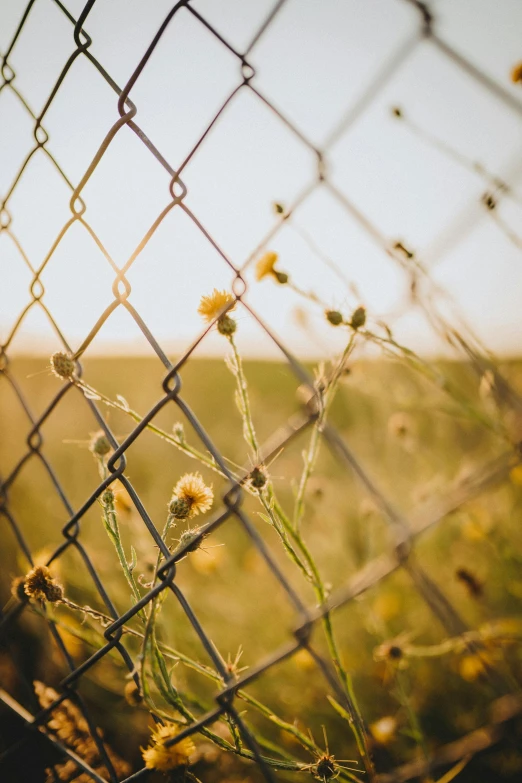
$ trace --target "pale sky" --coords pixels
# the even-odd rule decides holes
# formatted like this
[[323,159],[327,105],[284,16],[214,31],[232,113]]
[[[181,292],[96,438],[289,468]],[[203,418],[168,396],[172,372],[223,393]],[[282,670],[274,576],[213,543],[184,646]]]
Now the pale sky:
[[[432,270],[432,278],[450,292],[459,311],[490,349],[501,354],[521,353],[522,253],[480,203],[486,182],[428,144],[391,116],[390,107],[398,105],[420,127],[504,179],[522,195],[522,115],[497,99],[428,42],[418,43],[355,123],[341,134],[342,122],[373,80],[383,78],[390,60],[413,39],[420,23],[416,10],[403,0],[288,0],[248,56],[257,73],[252,82],[313,144],[327,148],[327,179],[390,241],[401,240]],[[249,90],[242,87],[181,174],[188,191],[185,202],[234,264],[241,267],[277,221],[271,203],[291,204],[316,178],[316,156]],[[129,96],[138,108],[136,121],[175,170],[181,165],[220,106],[242,79],[239,60],[185,8],[175,16]],[[280,265],[302,289],[315,291],[327,304],[348,314],[361,303],[375,320],[397,313],[405,301],[407,277],[324,187],[315,191],[295,213],[295,227],[306,232],[320,254],[289,224],[266,246],[280,254]],[[130,300],[159,342],[175,356],[202,331],[197,309],[200,295],[231,285],[232,272],[181,209],[173,209],[129,270]],[[130,129],[120,129],[83,192],[88,221],[119,267],[123,265],[169,200],[169,177]],[[522,3],[518,0],[439,0],[432,4],[438,34],[522,104],[522,86],[510,82],[510,70],[522,57]],[[50,138],[47,146],[74,184],[78,183],[118,114],[116,96],[87,59],[80,55],[69,71],[43,122]],[[76,225],[63,237],[42,276],[46,291],[44,299],[73,348],[77,348],[112,297],[113,271],[83,227]],[[173,3],[169,0],[97,0],[84,26],[93,40],[91,51],[123,88]],[[16,73],[14,84],[38,115],[74,46],[73,27],[52,0],[36,0],[9,60]],[[69,216],[70,191],[40,151],[30,161],[8,204],[15,232],[34,267],[42,262]],[[343,341],[315,307],[269,279],[256,284],[250,267],[246,300],[295,353],[310,358]],[[191,4],[234,47],[243,51],[275,4],[272,0],[194,0]],[[31,118],[7,88],[0,95],[0,194],[5,195],[33,143]],[[0,333],[3,340],[28,300],[31,275],[6,235],[0,236],[0,266],[3,292],[0,302]],[[92,352],[149,350],[128,314],[120,307],[109,319],[92,345]],[[417,350],[432,352],[440,347],[422,318],[410,311],[392,321],[397,337]],[[36,308],[27,317],[12,350],[50,350],[52,331]],[[252,355],[274,355],[272,344],[246,315],[238,314],[244,351]],[[0,52],[4,54],[26,4],[20,0],[0,0]],[[502,221],[522,238],[522,205],[503,198],[497,210]],[[311,330],[299,327],[294,308],[305,304]],[[215,334],[203,344],[201,354],[214,352],[220,338]],[[326,265],[321,255],[335,262],[348,286]],[[65,5],[77,17],[84,3],[66,0]]]

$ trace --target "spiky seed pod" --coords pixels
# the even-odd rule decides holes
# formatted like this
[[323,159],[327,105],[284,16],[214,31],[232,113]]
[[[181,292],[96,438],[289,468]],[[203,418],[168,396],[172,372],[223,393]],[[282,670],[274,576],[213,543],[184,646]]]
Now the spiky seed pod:
[[249,478],[251,484],[253,488],[259,489],[263,488],[266,484],[267,478],[264,472],[259,468],[255,467],[250,474]]
[[331,779],[337,775],[338,770],[333,757],[326,754],[320,758],[315,766],[315,773],[321,780],[326,781]]
[[327,310],[325,313],[326,318],[330,324],[336,326],[340,325],[343,321],[343,317],[341,313],[337,311],[333,310]]
[[229,316],[225,314],[217,320],[217,328],[219,333],[225,336],[229,336],[235,332],[237,328],[237,322]]
[[104,432],[100,430],[93,435],[90,442],[89,449],[94,455],[102,457],[107,455],[112,449],[111,445],[107,437]]
[[63,596],[63,589],[61,585],[53,579],[51,572],[46,566],[36,566],[25,576],[24,591],[29,598],[51,602],[56,602],[62,600]]
[[59,378],[67,380],[72,380],[75,372],[75,362],[69,354],[62,352],[55,352],[50,358],[51,371]]
[[115,497],[114,494],[113,490],[109,488],[107,488],[102,494],[101,496],[101,500],[104,505],[110,505],[114,504]]
[[169,512],[175,519],[182,520],[186,519],[190,516],[191,510],[191,505],[186,499],[182,498],[173,497],[169,504]]
[[365,325],[366,321],[366,310],[363,306],[359,306],[353,313],[351,318],[350,325],[354,330],[357,330]]
[[179,541],[179,548],[181,549],[186,547],[186,552],[193,552],[201,547],[204,537],[200,537],[200,530],[199,526],[194,528],[190,528],[182,532]]

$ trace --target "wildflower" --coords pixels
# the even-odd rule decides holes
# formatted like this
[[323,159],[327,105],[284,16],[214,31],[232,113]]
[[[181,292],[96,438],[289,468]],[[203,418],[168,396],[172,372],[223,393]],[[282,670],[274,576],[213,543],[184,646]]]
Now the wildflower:
[[110,452],[112,448],[110,443],[107,437],[104,432],[101,430],[93,434],[89,446],[89,450],[95,455],[101,457],[106,456]]
[[285,284],[288,282],[289,276],[285,273],[274,268],[279,258],[277,253],[270,251],[261,256],[256,265],[256,280],[260,281],[266,277],[272,276],[281,284]]
[[513,68],[511,72],[511,79],[513,83],[522,83],[522,62],[518,62]]
[[340,325],[343,321],[343,317],[341,313],[337,311],[333,310],[327,310],[325,313],[326,318],[330,324],[336,326]]
[[357,330],[365,325],[366,321],[366,310],[363,306],[359,306],[353,313],[351,318],[350,325],[352,329]]
[[267,252],[260,258],[256,264],[256,279],[259,281],[268,276],[274,273],[274,267],[278,260],[278,254],[274,252]]
[[[209,324],[217,318],[217,328],[220,333],[226,336],[232,335],[236,330],[237,326],[236,321],[229,316],[227,313],[235,307],[236,302],[232,294],[226,291],[220,291],[215,288],[210,295],[202,297],[199,305],[198,312]],[[228,309],[225,313],[223,311],[228,305]]]
[[50,358],[51,371],[59,378],[68,380],[72,380],[75,369],[75,362],[70,354],[62,352],[55,352]]
[[211,508],[213,501],[213,493],[212,488],[207,486],[198,472],[191,474],[186,474],[180,478],[173,490],[173,495],[169,505],[169,511],[176,519],[188,519],[200,513],[204,513]]
[[54,580],[49,569],[45,566],[36,566],[25,576],[24,590],[25,594],[30,598],[52,602],[56,602],[62,600],[63,596],[63,589],[61,585]]
[[397,731],[397,722],[395,718],[391,716],[386,716],[376,721],[369,726],[372,735],[376,741],[383,745],[385,745],[392,741]]
[[209,324],[217,318],[227,306],[231,305],[230,310],[235,307],[235,301],[233,296],[228,291],[222,290],[214,289],[210,295],[204,296],[202,297],[198,308],[198,312],[204,319]]
[[195,746],[191,738],[187,737],[183,739],[178,743],[170,746],[165,745],[166,741],[175,738],[179,732],[178,727],[174,724],[157,725],[151,737],[151,742],[147,748],[142,750],[142,754],[146,768],[160,771],[167,772],[176,768],[189,765],[191,757],[195,751]]

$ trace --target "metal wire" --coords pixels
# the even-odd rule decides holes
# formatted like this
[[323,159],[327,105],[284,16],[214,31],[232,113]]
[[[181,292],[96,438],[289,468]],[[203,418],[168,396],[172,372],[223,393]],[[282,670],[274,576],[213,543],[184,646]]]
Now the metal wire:
[[[77,20],[60,0],[52,0],[70,24],[74,47],[38,116],[17,87],[17,77],[9,58],[37,0],[30,0],[2,60],[0,92],[4,90],[13,95],[33,122],[34,144],[17,172],[0,205],[0,230],[9,236],[32,276],[29,302],[20,313],[0,351],[0,374],[13,392],[27,425],[26,451],[0,484],[0,511],[28,562],[33,563],[32,552],[10,504],[10,492],[22,469],[30,462],[38,462],[47,474],[68,518],[61,531],[63,540],[49,558],[49,564],[72,548],[80,555],[111,624],[104,629],[106,644],[77,667],[62,639],[60,630],[49,617],[46,622],[68,668],[57,700],[43,711],[32,696],[33,715],[5,693],[0,693],[3,703],[26,720],[28,726],[44,729],[50,715],[65,700],[71,700],[80,708],[112,783],[118,779],[103,739],[76,688],[81,677],[112,650],[117,651],[131,674],[135,666],[124,644],[122,627],[157,596],[167,590],[180,605],[225,684],[215,698],[215,707],[180,734],[180,738],[191,735],[223,715],[232,717],[266,780],[274,780],[259,746],[235,706],[235,692],[305,647],[311,651],[329,687],[345,707],[350,708],[333,666],[310,645],[312,626],[400,568],[405,571],[429,608],[451,634],[462,634],[468,627],[439,587],[428,577],[414,557],[415,537],[490,485],[503,480],[519,458],[511,452],[478,469],[477,473],[440,499],[420,508],[407,520],[382,493],[352,449],[331,425],[322,434],[336,458],[355,474],[388,520],[394,543],[388,554],[368,564],[317,608],[304,605],[241,504],[242,485],[228,470],[227,462],[187,404],[182,391],[182,370],[211,327],[202,332],[174,366],[128,298],[132,290],[127,273],[171,210],[181,210],[234,274],[233,290],[239,306],[249,312],[277,348],[298,380],[314,389],[308,373],[243,298],[248,288],[243,272],[278,233],[290,215],[296,214],[305,202],[323,187],[375,243],[410,275],[413,287],[418,275],[430,276],[420,263],[408,264],[401,253],[328,177],[327,160],[330,149],[377,98],[391,78],[419,46],[434,46],[456,69],[463,69],[494,99],[522,115],[522,104],[440,37],[429,5],[415,0],[405,0],[419,12],[417,31],[397,48],[357,102],[345,114],[320,150],[257,86],[250,55],[274,22],[287,0],[276,2],[244,51],[240,52],[187,0],[181,0],[172,7],[125,86],[120,86],[90,50],[93,42],[86,28],[95,0],[88,0]],[[229,482],[220,509],[200,533],[200,538],[232,519],[237,520],[283,590],[296,615],[294,636],[241,678],[232,678],[176,580],[176,565],[186,552],[183,548],[171,554],[126,474],[126,453],[165,406],[176,406]],[[239,268],[234,264],[184,202],[187,191],[182,172],[204,144],[209,133],[226,108],[244,91],[264,105],[317,159],[316,177],[287,208],[285,216],[268,233]],[[81,358],[111,315],[120,306],[128,312],[166,370],[158,401],[121,443],[110,430],[95,399],[89,399],[71,383],[65,383],[39,416],[35,416],[9,365],[10,347],[30,311],[39,308],[46,316],[64,350],[73,355],[81,378]],[[214,36],[215,40],[236,58],[243,78],[226,99],[177,170],[138,125],[139,108],[131,101],[131,93],[170,24],[182,9]],[[119,267],[86,218],[84,189],[116,137],[124,127],[131,129],[145,149],[169,174],[171,199],[124,264]],[[119,615],[82,541],[82,520],[105,489],[120,479],[153,542],[165,558],[155,585],[123,615]],[[41,275],[67,233],[77,222],[90,234],[114,274],[112,298],[76,351],[68,342],[43,300],[45,291]],[[86,58],[117,96],[118,115],[77,185],[66,175],[49,148],[51,140],[45,126],[46,116],[69,70],[78,58]],[[109,476],[75,509],[44,450],[43,426],[67,396],[79,408],[86,405],[115,448],[108,464]],[[23,240],[16,232],[9,206],[24,171],[36,153],[45,155],[70,191],[70,215],[40,265],[34,265],[23,248]],[[263,450],[262,459],[267,459],[314,422],[314,411],[306,409],[275,434]],[[478,340],[453,336],[453,343],[481,375],[485,368]],[[79,756],[48,732],[51,741],[92,780],[108,783]],[[514,408],[520,407],[520,399],[490,362],[504,399]],[[1,617],[0,628],[5,635],[24,607],[16,606]],[[450,328],[430,303],[431,320],[446,338],[452,337]],[[492,675],[492,686],[499,697],[506,691],[506,683]],[[385,781],[408,779],[408,769],[379,778]],[[150,770],[142,769],[125,780],[146,780]],[[451,760],[468,753],[465,742],[461,753],[452,748]],[[491,742],[499,737],[497,724]]]

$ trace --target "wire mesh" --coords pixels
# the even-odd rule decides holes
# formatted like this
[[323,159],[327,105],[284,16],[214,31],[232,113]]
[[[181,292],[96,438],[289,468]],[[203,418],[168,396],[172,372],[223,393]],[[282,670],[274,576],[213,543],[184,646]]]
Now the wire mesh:
[[[408,520],[380,490],[350,447],[332,425],[325,426],[321,435],[337,460],[356,475],[387,520],[394,544],[388,553],[368,564],[317,606],[307,606],[288,579],[242,505],[243,486],[252,468],[246,467],[238,479],[185,400],[181,381],[185,366],[216,323],[216,318],[174,364],[130,301],[131,288],[128,273],[171,210],[182,212],[230,271],[237,312],[248,312],[274,345],[298,382],[309,388],[310,401],[271,438],[259,456],[260,467],[317,420],[316,387],[306,367],[298,361],[248,303],[246,271],[308,199],[319,190],[325,190],[383,253],[409,276],[412,301],[421,306],[436,331],[473,367],[479,378],[489,371],[503,404],[520,413],[522,401],[478,341],[464,325],[458,332],[436,305],[432,293],[438,290],[429,270],[402,242],[393,242],[367,218],[330,176],[327,163],[330,149],[361,118],[394,75],[419,47],[434,46],[454,69],[466,71],[494,104],[499,102],[521,117],[522,104],[440,37],[430,4],[405,0],[418,13],[417,32],[407,41],[402,43],[319,148],[257,85],[251,54],[274,23],[287,1],[277,0],[245,49],[239,52],[188,0],[177,2],[164,19],[127,83],[121,87],[92,52],[94,42],[87,32],[95,0],[88,0],[77,19],[60,0],[52,1],[68,23],[75,46],[38,115],[17,85],[17,74],[9,60],[38,0],[30,0],[10,43],[2,57],[2,90],[10,93],[32,120],[34,143],[1,201],[0,229],[13,242],[31,275],[30,296],[1,348],[0,367],[3,383],[9,384],[26,419],[26,451],[9,473],[2,477],[0,511],[28,562],[34,565],[33,554],[10,502],[11,489],[29,462],[38,462],[48,477],[68,519],[61,529],[62,541],[47,558],[50,565],[72,548],[80,555],[110,622],[104,630],[106,644],[79,665],[75,663],[52,616],[46,618],[48,628],[69,670],[55,699],[43,710],[33,697],[34,713],[30,714],[4,690],[1,696],[5,705],[47,736],[72,763],[71,780],[79,776],[100,782],[145,780],[152,773],[146,768],[125,777],[119,776],[96,723],[76,689],[81,678],[104,657],[116,651],[132,676],[136,677],[134,663],[125,645],[124,626],[159,595],[168,594],[171,601],[178,601],[223,682],[212,709],[180,732],[177,743],[226,714],[232,718],[266,781],[275,779],[260,747],[237,708],[237,691],[304,648],[311,654],[340,705],[351,715],[354,709],[332,665],[312,644],[313,626],[401,568],[407,573],[422,599],[451,636],[465,636],[469,629],[457,610],[415,559],[415,542],[418,535],[473,498],[504,479],[521,458],[516,448],[486,463],[444,495],[421,505]],[[315,179],[296,197],[240,267],[235,265],[187,205],[184,169],[200,150],[219,119],[239,94],[247,93],[266,108],[316,160]],[[286,643],[244,674],[236,676],[229,671],[177,582],[177,564],[197,542],[233,519],[239,523],[285,593],[296,619],[293,634]],[[35,415],[10,367],[11,346],[29,313],[38,308],[45,314],[64,352],[75,359],[76,379],[82,379],[81,359],[117,308],[125,308],[165,369],[159,400],[123,440],[110,430],[99,399],[85,395],[74,378],[64,383],[39,415]],[[188,14],[235,58],[242,77],[179,166],[172,165],[139,125],[139,108],[131,100],[131,93],[168,28],[180,13]],[[127,452],[166,406],[176,407],[228,481],[221,508],[191,542],[171,553],[125,472]],[[122,266],[116,262],[90,224],[84,190],[123,127],[132,130],[144,150],[168,173],[170,200]],[[165,558],[154,585],[125,614],[119,614],[82,540],[82,523],[87,513],[117,480],[123,484],[150,538]],[[78,347],[69,344],[46,304],[42,274],[67,234],[75,224],[82,227],[102,253],[112,274],[112,299]],[[96,70],[117,98],[117,116],[81,178],[71,180],[52,153],[52,138],[46,131],[46,117],[70,69],[82,57]],[[54,411],[72,396],[76,407],[86,406],[114,449],[107,464],[108,474],[78,508],[72,505],[45,451],[42,430]],[[45,156],[70,192],[70,214],[42,262],[36,264],[24,250],[24,238],[18,236],[10,208],[23,174],[35,154]],[[429,761],[410,764],[374,778],[383,781],[412,779],[486,748],[500,739],[503,723],[521,711],[520,697],[505,696],[512,689],[492,667],[488,673],[493,693],[506,707],[500,718],[493,719],[487,733],[473,733],[433,754]],[[79,708],[109,776],[101,777],[80,755],[55,737],[48,725],[57,709],[69,700]],[[478,164],[460,157],[460,162],[482,175],[491,190],[485,205],[491,211],[510,192],[509,185]],[[25,605],[15,605],[1,616],[2,633],[8,636]],[[4,764],[15,747],[3,753],[0,762]]]

